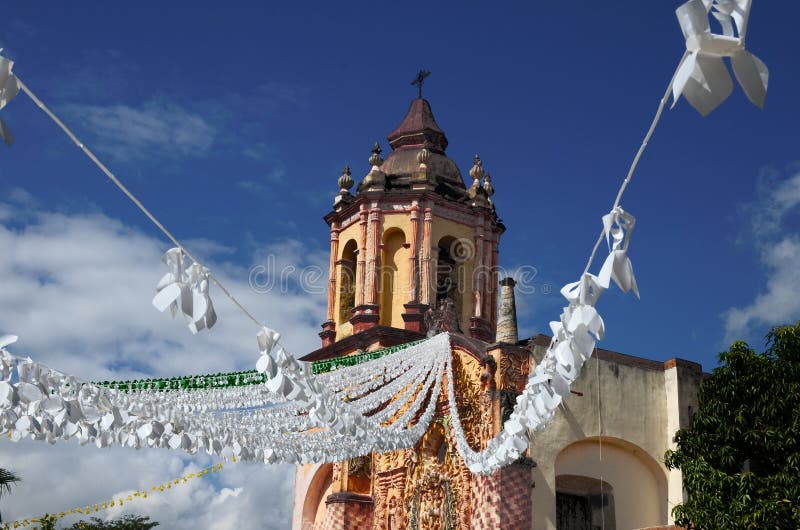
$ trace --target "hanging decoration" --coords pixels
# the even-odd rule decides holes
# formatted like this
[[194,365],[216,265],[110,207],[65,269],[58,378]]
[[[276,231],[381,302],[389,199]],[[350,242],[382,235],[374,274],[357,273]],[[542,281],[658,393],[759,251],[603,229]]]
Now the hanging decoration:
[[211,466],[154,486],[135,491],[129,494],[114,497],[106,501],[83,505],[58,512],[48,513],[38,517],[32,517],[11,522],[2,523],[2,530],[7,530],[19,528],[30,528],[37,530],[44,523],[54,523],[59,519],[78,514],[85,515],[90,515],[113,508],[117,506],[122,507],[133,502],[143,500],[181,485],[186,484],[193,479],[209,478],[209,474],[214,474],[223,469],[223,463],[218,463]]
[[[745,49],[745,39],[752,0],[691,0],[678,8],[676,13],[686,41],[687,54],[680,65],[672,88],[674,101],[673,107],[682,94],[701,115],[706,116],[727,99],[733,89],[732,81],[723,61],[723,57],[730,57],[735,76],[750,101],[758,107],[763,108],[767,91],[769,74],[768,69],[762,61]],[[709,13],[717,20],[722,28],[723,34],[710,33]]]
[[445,334],[384,357],[315,377],[277,343],[277,332],[265,329],[258,335],[266,380],[263,384],[166,392],[151,389],[131,391],[132,384],[120,390],[86,382],[25,358],[16,357],[4,348],[0,351],[0,432],[15,441],[27,438],[55,443],[72,438],[101,447],[121,445],[133,448],[169,448],[194,454],[201,450],[225,459],[238,458],[251,461],[301,463],[339,461],[376,451],[388,451],[412,446],[424,434],[433,416],[449,348],[449,338]]
[[[14,62],[0,55],[0,110],[5,107],[7,103],[17,95],[19,91],[19,84],[17,78],[12,72]],[[0,137],[7,146],[11,146],[14,142],[14,138],[2,118],[0,116]],[[1,53],[3,48],[0,48]]]
[[628,247],[635,222],[634,217],[624,211],[621,207],[617,206],[608,214],[602,217],[603,228],[609,248],[609,254],[599,273],[598,279],[599,283],[604,289],[608,288],[612,279],[625,294],[633,289],[634,294],[639,298],[639,293],[631,262],[627,254]]
[[[670,83],[609,213],[603,217],[603,228],[582,277],[560,290],[567,301],[559,320],[550,324],[554,336],[542,361],[536,366],[503,429],[482,451],[474,451],[466,441],[456,403],[449,336],[445,333],[382,355],[362,354],[360,358],[317,365],[299,362],[279,343],[280,333],[264,326],[210,273],[11,71],[13,63],[0,56],[0,109],[22,89],[175,245],[162,258],[169,270],[158,283],[153,305],[162,312],[169,308],[172,315],[182,313],[192,333],[214,326],[217,318],[208,292],[211,281],[260,329],[257,338],[260,354],[254,373],[219,374],[206,381],[193,377],[170,380],[94,384],[54,370],[32,360],[11,355],[6,349],[17,337],[0,337],[0,432],[13,440],[28,438],[54,443],[72,438],[101,447],[116,445],[180,450],[193,454],[201,450],[228,459],[301,464],[342,461],[357,456],[412,447],[429,428],[445,374],[457,449],[472,473],[487,474],[518,459],[528,447],[532,436],[548,424],[605,331],[602,319],[594,306],[613,280],[623,292],[639,293],[628,250],[635,219],[620,207],[621,198],[661,116],[671,92],[676,101],[682,94],[702,115],[710,113],[729,96],[733,84],[721,58],[730,57],[738,81],[752,103],[763,106],[769,75],[765,65],[745,49],[744,42],[751,4],[750,0],[689,0],[676,11],[688,48]],[[610,252],[597,276],[588,272],[596,252],[605,237]],[[722,35],[710,33],[709,12],[722,25]],[[7,129],[2,125],[3,138],[8,141]]]
[[209,271],[204,267],[191,261],[180,248],[172,248],[165,253],[162,260],[169,270],[157,284],[157,293],[153,300],[153,304],[159,311],[164,312],[168,307],[173,317],[180,311],[184,315],[190,330],[194,334],[205,328],[210,329],[216,323],[217,317],[208,293],[209,285]]

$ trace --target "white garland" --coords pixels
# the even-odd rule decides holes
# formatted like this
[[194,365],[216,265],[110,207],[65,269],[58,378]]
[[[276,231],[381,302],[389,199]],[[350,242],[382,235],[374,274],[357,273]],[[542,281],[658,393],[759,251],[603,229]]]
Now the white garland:
[[[158,447],[182,450],[192,454],[202,450],[226,458],[235,457],[253,461],[299,463],[339,461],[374,451],[386,451],[413,446],[426,430],[434,414],[449,347],[448,337],[444,336],[416,346],[412,356],[427,361],[417,370],[408,370],[389,384],[403,385],[401,395],[372,417],[363,416],[357,409],[372,410],[388,401],[381,392],[372,397],[368,394],[348,404],[327,391],[319,392],[320,382],[311,377],[282,349],[277,352],[276,372],[267,385],[171,392],[144,391],[127,393],[82,381],[36,362],[11,355],[4,347],[14,341],[7,338],[0,347],[0,434],[7,434],[14,441],[27,437],[52,443],[73,438],[101,447],[120,445],[134,448]],[[315,392],[314,400],[307,403],[281,402],[273,392],[266,389],[270,382],[286,395],[299,394],[295,389]],[[336,412],[325,417],[319,403]],[[413,399],[408,408],[398,419],[393,416]],[[324,427],[316,432],[303,432],[312,427]],[[274,385],[274,379],[286,378],[280,385]],[[320,417],[329,418],[329,423],[321,424]],[[230,406],[240,410],[225,411]],[[394,419],[388,426],[381,423]]]
[[583,364],[591,357],[596,341],[603,338],[604,324],[594,305],[612,280],[624,291],[634,290],[638,294],[633,269],[627,253],[635,218],[618,207],[602,219],[610,251],[598,277],[585,272],[580,281],[565,286],[561,292],[570,304],[563,309],[560,321],[550,323],[553,337],[545,355],[529,377],[524,390],[517,397],[515,407],[500,433],[488,443],[483,451],[475,452],[468,444],[460,421],[453,382],[452,361],[447,363],[448,395],[457,449],[471,472],[478,474],[488,474],[519,459],[529,445],[533,433],[541,430],[553,419],[555,410],[569,394],[571,385],[580,374]]

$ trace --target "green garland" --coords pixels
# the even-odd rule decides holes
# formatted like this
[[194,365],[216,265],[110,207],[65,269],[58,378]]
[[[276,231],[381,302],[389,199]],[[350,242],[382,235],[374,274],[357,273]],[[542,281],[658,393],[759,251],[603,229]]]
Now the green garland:
[[[126,392],[196,390],[215,388],[226,388],[247,386],[266,383],[266,374],[258,373],[255,369],[246,371],[200,375],[179,376],[168,378],[152,378],[137,380],[109,381],[94,382],[98,385]],[[421,340],[354,355],[310,363],[312,374],[319,374],[326,373],[339,368],[352,366],[383,357],[423,342]]]
[[107,381],[97,382],[94,384],[126,392],[155,391],[198,390],[203,389],[237,387],[260,384],[266,382],[266,375],[253,370],[248,371],[202,375],[181,376],[169,378],[158,378],[123,381]]
[[339,368],[352,366],[382,357],[403,350],[420,343],[427,339],[420,340],[381,349],[370,352],[364,352],[360,354],[336,358],[312,363],[312,373],[315,374],[325,373]]

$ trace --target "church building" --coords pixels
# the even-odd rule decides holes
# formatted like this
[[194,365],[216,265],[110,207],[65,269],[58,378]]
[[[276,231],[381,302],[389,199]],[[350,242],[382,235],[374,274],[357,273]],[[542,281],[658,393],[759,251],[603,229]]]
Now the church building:
[[456,406],[468,441],[474,450],[482,449],[500,431],[529,375],[544,354],[550,338],[542,334],[522,340],[518,337],[513,278],[498,278],[498,256],[504,227],[495,210],[492,179],[476,154],[466,182],[457,164],[446,155],[448,140],[420,92],[397,128],[386,137],[391,150],[384,159],[380,144],[373,147],[369,172],[356,184],[349,168],[344,168],[331,212],[324,217],[330,229],[330,267],[327,313],[320,335],[322,347],[302,357],[318,371],[346,363],[348,357],[377,355],[441,332],[450,332],[457,404],[449,402],[446,391],[439,394],[435,417],[426,433],[414,448],[332,463],[298,466],[296,473],[293,530],[442,530],[493,529],[624,530],[666,527],[672,523],[671,508],[684,500],[680,472],[666,470],[662,460],[676,430],[686,426],[695,408],[703,374],[700,365],[676,358],[663,362],[597,349],[556,414],[555,420],[531,442],[527,456],[489,476],[472,475],[458,455],[449,413]]

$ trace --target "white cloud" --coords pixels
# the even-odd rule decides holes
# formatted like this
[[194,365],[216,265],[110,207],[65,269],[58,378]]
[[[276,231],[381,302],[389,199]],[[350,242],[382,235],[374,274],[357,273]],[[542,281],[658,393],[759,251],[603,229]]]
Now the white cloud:
[[[220,318],[214,329],[192,336],[183,321],[158,312],[150,305],[156,283],[165,271],[159,257],[170,245],[101,213],[63,214],[0,201],[0,210],[10,214],[5,221],[0,215],[0,279],[0,331],[21,336],[13,352],[28,355],[54,368],[93,380],[209,373],[252,368],[258,355],[255,342],[256,327],[212,286],[212,296]],[[119,492],[148,487],[185,474],[187,469],[214,463],[207,457],[194,458],[167,451],[100,450],[67,442],[52,447],[41,442],[14,443],[0,439],[0,464],[21,474],[24,479],[0,505],[5,520],[102,501]],[[130,512],[150,515],[165,528],[287,528],[292,511],[293,467],[239,464],[227,467],[214,481],[199,480],[130,506]],[[276,251],[275,265],[295,268],[294,288],[257,293],[248,285],[248,268],[231,262],[207,260],[207,264],[240,301],[267,324],[283,332],[288,349],[301,354],[319,347],[318,325],[324,317],[325,303],[322,294],[309,294],[300,289],[299,272],[311,265],[327,267],[324,253],[311,251],[298,241],[288,241],[260,250],[257,261]],[[209,240],[197,239],[198,254],[227,258],[231,249]],[[26,208],[26,217],[17,215]]]
[[[54,446],[27,440],[15,444],[9,441],[0,442],[0,461],[23,478],[0,503],[4,521],[13,521],[100,503],[127,496],[135,491],[151,488],[215,464],[217,460],[207,456],[191,458],[166,450],[151,450],[139,451],[118,447],[100,450],[92,446],[81,447],[76,443],[68,442]],[[92,515],[105,519],[117,518],[126,513],[144,515],[161,524],[160,528],[180,530],[199,529],[227,530],[257,528],[284,530],[290,526],[295,467],[286,465],[268,466],[244,463],[226,463],[220,472],[179,484],[163,492],[151,492],[146,499],[138,499]],[[87,516],[75,515],[62,520],[61,528]]]
[[785,180],[781,180],[775,172],[765,172],[760,178],[758,183],[756,200],[744,206],[742,210],[751,223],[747,234],[757,242],[767,237],[771,238],[780,232],[786,217],[795,211],[800,204],[800,172]]
[[749,220],[748,235],[759,252],[761,264],[765,273],[765,287],[752,302],[743,307],[730,309],[724,313],[726,342],[747,337],[753,325],[767,325],[792,324],[800,318],[800,272],[800,239],[794,230],[787,228],[800,206],[800,172],[791,177],[781,181],[771,174],[761,179],[756,200],[742,208]]
[[156,155],[161,157],[174,158],[181,156],[197,156],[204,155],[215,141],[216,129],[201,116],[163,98],[153,98],[137,107],[122,104],[104,105],[79,104],[73,103],[64,106],[66,113],[82,123],[94,138],[92,143],[96,148],[120,161],[142,160]]
[[750,326],[758,324],[774,325],[781,324],[792,324],[800,318],[800,248],[800,237],[788,236],[770,245],[762,251],[761,261],[766,271],[766,284],[764,292],[757,295],[753,302],[742,308],[732,308],[725,313],[726,342],[746,337]]

